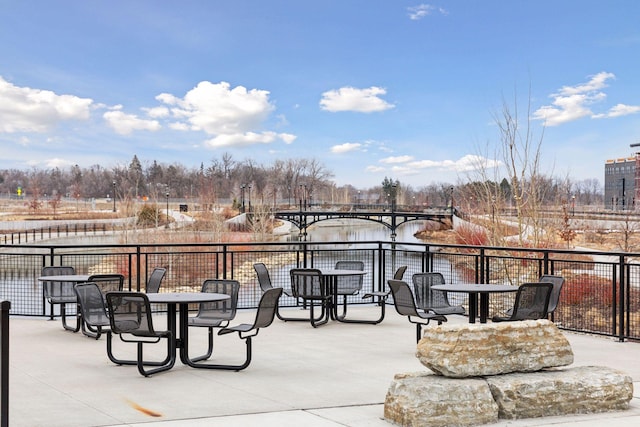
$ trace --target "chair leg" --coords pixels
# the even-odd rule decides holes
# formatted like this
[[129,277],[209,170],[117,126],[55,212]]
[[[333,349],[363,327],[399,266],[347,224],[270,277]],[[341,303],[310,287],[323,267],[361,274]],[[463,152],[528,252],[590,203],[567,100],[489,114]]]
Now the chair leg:
[[99,339],[102,334],[102,327],[100,326],[94,328],[86,323],[83,318],[80,319],[81,325],[81,330],[84,335],[88,337],[96,339],[96,340]]
[[352,319],[346,319],[346,295],[344,298],[344,307],[342,316],[336,316],[336,320],[345,323],[374,324],[380,323],[384,320],[385,314],[385,309],[386,301],[388,294],[379,294],[381,295],[373,294],[368,294],[362,297],[365,298],[379,296],[377,303],[381,308],[381,310],[379,318],[374,320]]
[[67,330],[74,332],[74,333],[79,331],[81,327],[81,320],[79,314],[76,314],[76,323],[75,327],[72,327],[67,324],[66,315],[66,304],[62,303],[61,306],[61,312],[62,324],[64,329]]
[[[108,357],[111,362],[118,365],[137,365],[137,360],[117,359],[113,353],[113,342],[112,344],[114,334],[109,330],[106,331],[107,336],[106,343]],[[150,366],[160,366],[165,365],[170,362],[172,355],[175,355],[175,349],[172,351],[173,346],[171,342],[168,342],[167,353],[167,357],[163,361],[155,362],[146,362],[143,364]]]
[[328,300],[322,300],[320,304],[321,310],[320,316],[317,318],[314,317],[314,308],[315,304],[313,299],[310,302],[310,319],[311,325],[315,328],[324,324],[325,324],[329,321],[330,309],[328,306]]
[[246,337],[239,336],[245,340],[246,348],[246,354],[245,361],[238,365],[215,364],[211,363],[193,363],[197,361],[196,359],[188,359],[182,361],[191,367],[198,368],[208,369],[229,370],[239,371],[248,367],[250,364],[252,356],[252,341],[251,339],[253,335]]
[[[167,339],[169,343],[169,352],[168,359],[169,359],[167,363],[159,366],[154,362],[144,362],[143,353],[143,342],[137,342],[137,367],[140,374],[146,377],[161,372],[166,371],[170,369],[174,366],[176,359],[175,353],[174,342],[172,335],[170,335],[164,338]],[[150,366],[157,366],[156,368],[150,369],[145,369],[144,367],[145,365]]]
[[416,341],[417,343],[420,341],[422,333],[421,335],[421,332],[422,326],[420,323],[416,323]]
[[213,327],[209,327],[208,330],[208,347],[207,352],[203,355],[192,358],[189,359],[193,362],[196,362],[209,359],[211,356],[213,352],[213,345],[214,347],[213,338]]

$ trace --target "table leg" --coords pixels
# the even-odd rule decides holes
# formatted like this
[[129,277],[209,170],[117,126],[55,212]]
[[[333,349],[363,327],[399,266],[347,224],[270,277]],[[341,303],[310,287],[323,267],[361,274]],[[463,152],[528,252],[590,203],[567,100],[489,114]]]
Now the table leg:
[[480,323],[487,323],[488,314],[489,308],[489,293],[487,292],[484,292],[480,293]]
[[477,310],[478,307],[477,294],[473,292],[472,292],[470,293],[469,294],[469,323],[474,323],[476,322]]

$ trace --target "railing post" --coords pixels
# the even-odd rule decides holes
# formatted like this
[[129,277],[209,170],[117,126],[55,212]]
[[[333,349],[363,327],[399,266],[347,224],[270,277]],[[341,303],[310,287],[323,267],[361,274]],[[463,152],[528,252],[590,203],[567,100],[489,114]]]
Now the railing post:
[[[620,255],[619,260],[619,268],[620,272],[619,274],[618,301],[618,308],[617,308],[619,317],[618,334],[618,340],[623,343],[625,335],[624,333],[625,325],[625,314],[626,310],[625,305],[625,284],[627,276],[625,273],[625,255]],[[614,288],[617,286],[615,282],[613,284]],[[614,312],[614,318],[616,313]],[[614,323],[615,325],[615,318]]]
[[9,362],[10,346],[9,335],[9,323],[10,319],[9,314],[11,305],[10,301],[2,301],[0,304],[0,409],[0,427],[9,427]]

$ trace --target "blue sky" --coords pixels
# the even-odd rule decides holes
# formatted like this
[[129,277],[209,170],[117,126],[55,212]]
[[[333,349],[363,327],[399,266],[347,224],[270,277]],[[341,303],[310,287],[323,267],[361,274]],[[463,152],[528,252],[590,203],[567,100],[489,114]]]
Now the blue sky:
[[477,157],[491,152],[501,139],[494,118],[505,102],[525,121],[529,102],[534,139],[543,138],[541,171],[560,177],[603,180],[605,160],[631,155],[630,144],[640,142],[640,2],[634,0],[612,1],[571,0],[501,1],[308,0],[188,0],[174,1],[0,0],[0,168],[37,168],[102,165],[106,168],[128,164],[135,153],[145,166],[154,160],[197,168],[229,152],[237,162],[250,158],[267,166],[277,159],[315,158],[334,172],[336,183],[367,187],[379,185],[385,176],[416,187],[464,178]]

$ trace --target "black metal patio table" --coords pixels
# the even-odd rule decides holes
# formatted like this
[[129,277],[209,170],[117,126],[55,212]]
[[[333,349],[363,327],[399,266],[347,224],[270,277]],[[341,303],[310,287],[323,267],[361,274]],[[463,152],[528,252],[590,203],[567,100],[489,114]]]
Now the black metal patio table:
[[[203,292],[172,292],[168,293],[150,293],[146,294],[150,303],[167,304],[167,328],[172,332],[172,336],[175,341],[175,346],[176,352],[179,348],[181,362],[186,365],[197,368],[202,367],[191,362],[188,356],[188,304],[219,301],[230,299],[230,296],[226,294]],[[176,314],[179,308],[178,324],[176,324]]]
[[471,284],[459,283],[455,284],[435,285],[431,287],[432,290],[437,291],[465,293],[469,294],[469,323],[475,323],[478,312],[478,295],[480,295],[480,308],[479,312],[480,318],[480,323],[486,323],[488,318],[489,306],[489,293],[495,293],[516,292],[519,286],[495,284]]
[[361,270],[341,269],[320,269],[321,272],[325,281],[325,285],[328,292],[331,296],[330,305],[331,303],[330,312],[330,316],[332,320],[349,323],[365,323],[370,324],[378,322],[366,320],[353,320],[345,319],[345,316],[338,316],[338,307],[339,303],[338,301],[337,286],[339,277],[360,276],[367,274],[366,272]]

